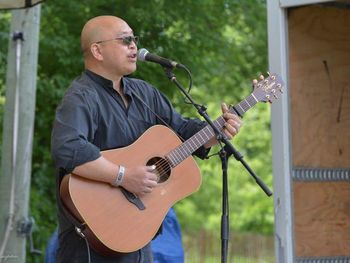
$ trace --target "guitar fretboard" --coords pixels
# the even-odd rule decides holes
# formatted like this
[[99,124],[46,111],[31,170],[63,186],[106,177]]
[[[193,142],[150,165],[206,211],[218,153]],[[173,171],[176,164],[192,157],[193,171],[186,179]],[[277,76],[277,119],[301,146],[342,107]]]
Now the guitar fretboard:
[[[166,157],[168,160],[171,167],[175,167],[195,152],[195,151],[206,143],[215,136],[214,130],[208,125],[195,134],[176,148],[167,154]],[[245,112],[246,112],[255,105],[258,101],[252,93],[246,98],[239,103],[234,106],[229,110],[232,113],[240,115],[238,116],[243,116]],[[225,119],[221,116],[216,119],[213,123],[215,127],[220,130],[224,127]]]

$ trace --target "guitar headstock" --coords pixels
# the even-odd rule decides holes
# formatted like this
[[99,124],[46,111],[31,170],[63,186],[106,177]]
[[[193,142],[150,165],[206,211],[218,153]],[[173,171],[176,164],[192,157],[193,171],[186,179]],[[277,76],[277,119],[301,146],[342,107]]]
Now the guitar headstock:
[[284,86],[284,83],[280,76],[276,74],[268,74],[270,75],[266,78],[260,81],[256,84],[254,85],[254,89],[252,93],[253,96],[259,101],[272,103],[274,99],[278,99],[277,93],[283,93],[282,87]]

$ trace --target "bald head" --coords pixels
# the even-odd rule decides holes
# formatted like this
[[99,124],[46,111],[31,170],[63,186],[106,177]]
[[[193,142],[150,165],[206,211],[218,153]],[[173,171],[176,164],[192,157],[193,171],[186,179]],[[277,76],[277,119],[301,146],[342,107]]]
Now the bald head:
[[122,77],[130,74],[136,70],[136,62],[137,46],[135,41],[127,42],[126,37],[133,37],[133,31],[127,23],[120,18],[113,16],[99,16],[89,20],[85,25],[81,33],[81,47],[84,54],[84,64],[85,68],[107,79],[119,82]]
[[85,24],[81,33],[81,48],[83,52],[85,57],[91,54],[89,49],[91,44],[100,41],[104,40],[111,39],[116,36],[116,33],[122,33],[121,30],[123,28],[128,27],[127,23],[119,17],[111,16],[99,16],[91,19]]

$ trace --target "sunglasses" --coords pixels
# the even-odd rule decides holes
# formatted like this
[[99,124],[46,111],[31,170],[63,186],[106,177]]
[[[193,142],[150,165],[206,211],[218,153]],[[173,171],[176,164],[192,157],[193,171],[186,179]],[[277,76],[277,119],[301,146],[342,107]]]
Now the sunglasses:
[[139,39],[137,36],[125,36],[123,37],[117,37],[112,39],[99,41],[98,41],[94,43],[98,44],[111,41],[118,40],[122,40],[122,43],[127,46],[129,46],[133,41],[137,46]]

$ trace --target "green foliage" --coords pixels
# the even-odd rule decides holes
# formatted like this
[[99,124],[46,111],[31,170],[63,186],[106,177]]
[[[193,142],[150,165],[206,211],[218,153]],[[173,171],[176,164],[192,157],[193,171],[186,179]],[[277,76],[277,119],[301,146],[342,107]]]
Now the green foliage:
[[[0,30],[0,44],[1,42],[0,49],[0,123],[1,127],[0,132],[0,148],[2,144],[2,130],[3,116],[3,112],[5,101],[5,88],[6,70],[7,48],[7,46],[9,35],[8,33],[9,29],[7,30],[3,30],[5,31]],[[5,13],[0,13],[0,28],[9,28],[9,23],[11,15],[7,12],[3,12]],[[0,164],[1,162],[1,155],[0,157]]]
[[[207,105],[209,114],[213,119],[219,116],[221,100],[233,105],[251,93],[251,80],[267,70],[266,19],[265,1],[259,0],[203,0],[199,1],[181,0],[126,1],[112,0],[99,1],[95,0],[77,1],[62,0],[60,1],[47,1],[42,4],[36,110],[32,173],[31,210],[38,224],[38,231],[34,241],[41,249],[45,248],[47,240],[56,226],[55,189],[55,173],[50,155],[50,133],[55,109],[69,84],[83,69],[79,39],[82,26],[89,18],[99,15],[116,15],[124,18],[141,38],[139,47],[145,47],[150,51],[185,64],[192,72],[194,83],[191,94],[196,102]],[[232,228],[238,231],[256,231],[262,233],[272,233],[273,209],[272,198],[268,198],[252,179],[243,166],[231,157],[229,165],[229,185],[230,223]],[[218,157],[214,156],[210,160],[198,161],[203,177],[203,183],[200,191],[175,205],[184,231],[204,229],[218,232],[221,215],[221,165]],[[248,163],[270,188],[272,187],[269,106],[261,103],[244,116],[244,125],[240,133],[233,141]],[[166,78],[161,68],[157,65],[139,63],[135,76],[152,83],[166,94],[181,113],[188,117],[198,116],[193,107],[184,104],[183,99],[176,87]],[[9,13],[0,13],[0,103],[4,93],[4,84],[9,25]],[[178,79],[184,86],[188,86],[188,78],[182,71],[175,71]],[[42,262],[42,259],[28,255],[28,262]],[[218,151],[217,146],[211,153]]]

